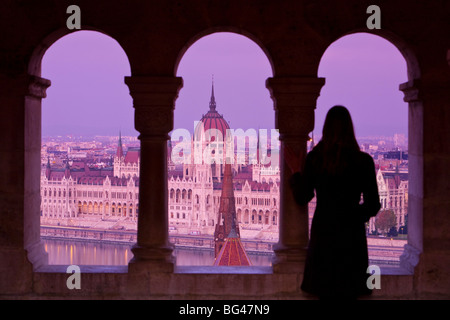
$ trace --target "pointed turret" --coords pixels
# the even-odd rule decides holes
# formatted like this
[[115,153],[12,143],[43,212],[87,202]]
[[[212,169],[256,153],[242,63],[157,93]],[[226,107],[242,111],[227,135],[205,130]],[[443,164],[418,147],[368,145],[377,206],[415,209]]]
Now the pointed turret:
[[67,180],[70,176],[71,174],[70,170],[69,161],[68,158],[66,164],[65,168],[65,172],[64,175]]
[[395,170],[394,177],[395,187],[398,188],[401,182],[399,168],[399,161],[397,161]]
[[210,100],[209,107],[211,111],[215,111],[216,109],[216,103],[214,93],[214,77],[212,80],[212,87],[211,96]]
[[257,163],[255,164],[259,164],[261,163],[260,160],[260,131],[258,127],[257,138],[256,155]]
[[50,180],[51,170],[49,157],[48,156],[48,160],[46,168],[46,176],[47,180]]
[[124,156],[121,137],[121,132],[119,132],[119,138],[118,145],[116,153],[116,157],[118,157],[120,159]]

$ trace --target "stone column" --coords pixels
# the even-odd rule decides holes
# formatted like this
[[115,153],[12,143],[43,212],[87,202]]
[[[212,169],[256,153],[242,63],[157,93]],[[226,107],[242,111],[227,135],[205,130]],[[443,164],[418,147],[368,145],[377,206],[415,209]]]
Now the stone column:
[[173,248],[168,239],[167,174],[167,142],[169,138],[168,134],[173,128],[173,113],[175,101],[182,86],[182,78],[176,77],[131,76],[124,79],[130,90],[135,110],[135,128],[139,132],[140,148],[139,208],[138,221],[137,242],[132,249],[134,257],[130,262],[130,268],[142,267],[146,270],[152,272],[173,272],[175,260],[172,255]]
[[412,274],[416,265],[418,264],[420,255],[423,250],[423,155],[423,105],[419,95],[420,80],[412,80],[400,85],[399,89],[404,93],[404,101],[408,103],[408,167],[409,175],[408,198],[408,242],[405,246],[404,251],[400,258],[400,266],[407,271]]
[[[268,78],[266,85],[269,90],[274,101],[276,129],[279,129],[281,149],[288,145],[302,160],[301,167],[303,167],[307,151],[307,142],[309,138],[309,133],[314,129],[314,110],[316,106],[316,101],[325,82],[324,78],[308,77]],[[280,152],[280,205],[279,228],[279,242],[274,247],[275,257],[273,263],[274,272],[280,273],[303,272],[306,249],[308,241],[308,206],[299,207],[295,202],[290,189],[289,180],[291,172],[284,160],[283,152]]]
[[40,202],[41,204],[40,189],[41,139],[41,100],[46,97],[46,90],[51,84],[50,80],[34,76],[28,76],[28,89],[25,96],[25,125],[24,140],[25,144],[24,153],[25,178],[24,189],[24,247],[27,252],[28,260],[32,263],[34,271],[48,263],[48,256],[40,237]]

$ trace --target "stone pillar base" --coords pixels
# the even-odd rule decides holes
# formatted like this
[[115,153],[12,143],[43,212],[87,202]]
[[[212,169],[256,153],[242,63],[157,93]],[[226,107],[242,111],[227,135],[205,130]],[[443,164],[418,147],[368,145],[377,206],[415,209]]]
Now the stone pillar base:
[[292,248],[280,246],[275,246],[274,249],[275,256],[272,261],[273,271],[275,273],[303,273],[306,257],[306,249]]
[[29,293],[33,286],[32,265],[27,258],[27,253],[23,248],[9,247],[0,247],[0,290],[1,294],[19,294]]
[[26,248],[28,261],[33,265],[33,270],[37,270],[42,267],[48,265],[48,254],[45,250],[43,241],[40,241]]
[[173,246],[169,246],[158,248],[151,248],[135,245],[131,250],[135,256],[129,261],[129,272],[144,272],[144,271],[152,273],[174,273],[175,261],[176,261],[172,254],[173,250]]
[[421,252],[416,248],[408,244],[407,243],[404,247],[404,251],[402,255],[400,257],[400,267],[407,271],[411,274],[414,274],[414,270],[417,265],[418,265]]

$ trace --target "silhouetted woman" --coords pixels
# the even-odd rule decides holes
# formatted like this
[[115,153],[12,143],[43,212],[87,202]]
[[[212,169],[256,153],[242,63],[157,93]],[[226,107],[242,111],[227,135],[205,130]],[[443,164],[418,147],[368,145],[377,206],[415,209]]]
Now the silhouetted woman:
[[324,125],[322,139],[307,155],[303,172],[295,172],[298,161],[289,149],[285,149],[285,158],[292,171],[291,185],[295,200],[300,205],[305,205],[316,195],[317,204],[312,222],[303,282],[301,286],[301,290],[317,295],[321,298],[352,298],[371,293],[366,284],[367,279],[368,257],[367,242],[365,232],[365,222],[378,213],[380,206],[374,163],[370,155],[360,151],[354,132],[351,116],[346,108],[341,106],[334,106],[327,114]]

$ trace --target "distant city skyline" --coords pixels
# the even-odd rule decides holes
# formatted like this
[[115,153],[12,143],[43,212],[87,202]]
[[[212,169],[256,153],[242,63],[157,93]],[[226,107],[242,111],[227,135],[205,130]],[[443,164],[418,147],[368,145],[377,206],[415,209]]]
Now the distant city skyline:
[[[42,64],[42,76],[53,81],[47,92],[47,98],[43,100],[42,136],[61,135],[118,135],[119,131],[124,135],[138,136],[138,132],[134,128],[134,111],[128,87],[124,84],[124,77],[131,74],[128,60],[124,51],[116,41],[100,33],[92,31],[81,31],[67,35],[51,46],[44,56]],[[175,107],[174,129],[183,128],[192,132],[194,125],[208,110],[213,75],[217,110],[229,123],[231,128],[274,129],[274,118],[273,103],[265,86],[266,79],[272,76],[271,66],[263,51],[251,40],[243,36],[230,33],[217,33],[201,38],[189,48],[181,60],[176,75],[183,77],[184,85],[179,94]],[[398,89],[399,84],[407,81],[406,62],[395,47],[382,38],[367,34],[357,34],[344,37],[332,44],[324,54],[318,72],[318,76],[327,78],[317,102],[314,135],[320,137],[324,119],[329,108],[337,104],[345,105],[351,111],[357,136],[392,136],[396,133],[407,134],[407,105],[403,100],[403,95]]]

